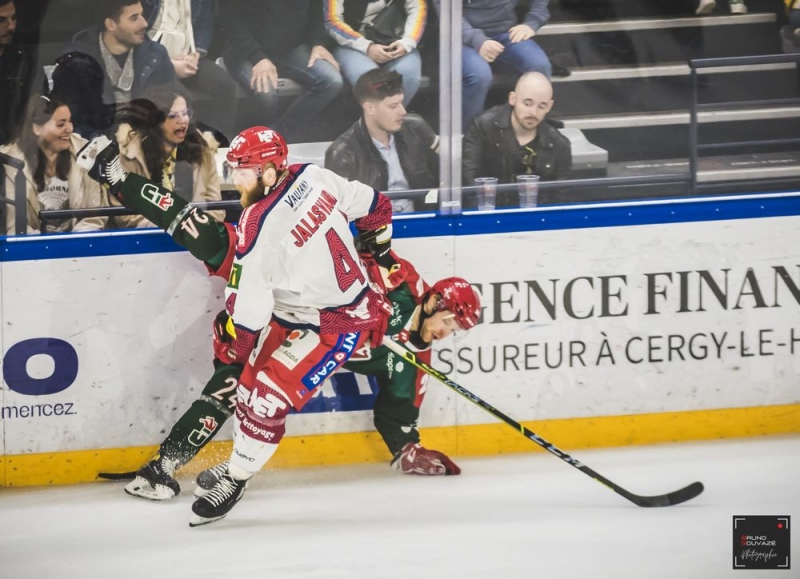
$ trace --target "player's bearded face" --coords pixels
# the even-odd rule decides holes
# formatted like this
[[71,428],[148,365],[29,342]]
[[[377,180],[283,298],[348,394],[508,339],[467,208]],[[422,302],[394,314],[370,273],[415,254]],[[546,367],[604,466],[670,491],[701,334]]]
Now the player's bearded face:
[[241,203],[243,207],[247,207],[263,197],[265,188],[261,181],[258,171],[254,168],[249,167],[247,168],[236,168],[232,170],[232,181],[239,192],[241,196]]
[[430,343],[434,340],[439,340],[447,337],[455,331],[460,329],[457,322],[454,314],[448,310],[444,310],[435,313],[424,320],[420,332],[420,336],[424,342]]

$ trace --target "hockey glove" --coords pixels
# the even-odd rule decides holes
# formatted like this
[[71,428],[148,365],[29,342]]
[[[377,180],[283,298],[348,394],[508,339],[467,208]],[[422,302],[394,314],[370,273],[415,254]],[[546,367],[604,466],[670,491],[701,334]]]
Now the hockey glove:
[[366,269],[370,281],[378,285],[385,294],[392,291],[405,281],[408,272],[407,268],[403,267],[403,261],[398,258],[394,252],[390,250],[390,254],[395,263],[389,270],[380,266],[373,255],[364,251],[360,252],[359,256]]
[[226,364],[245,364],[256,343],[257,334],[240,328],[238,330],[234,328],[232,319],[224,309],[216,317],[213,322],[213,348],[215,358]]
[[371,348],[376,348],[380,346],[388,329],[388,323],[393,311],[392,304],[387,300],[383,294],[372,291],[368,293],[369,302],[368,309],[375,319],[375,323],[369,331],[368,337]]
[[119,146],[117,142],[103,135],[99,135],[87,143],[79,152],[77,156],[77,164],[88,172],[90,177],[108,188],[108,193],[119,199],[123,183],[129,174],[121,166]]
[[440,475],[459,475],[462,471],[451,459],[441,452],[424,448],[419,443],[408,442],[393,460],[391,464],[393,468],[400,470],[404,474],[433,476]]
[[378,266],[380,275],[380,282],[377,277],[372,280],[379,283],[389,292],[402,282],[403,276],[400,263],[391,248],[392,225],[387,225],[375,230],[359,230],[359,245],[362,258],[370,256]]

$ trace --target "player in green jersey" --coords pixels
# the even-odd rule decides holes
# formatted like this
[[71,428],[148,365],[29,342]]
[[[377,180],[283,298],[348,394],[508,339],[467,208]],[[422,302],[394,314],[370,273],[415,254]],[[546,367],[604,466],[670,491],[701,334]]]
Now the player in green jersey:
[[[443,453],[421,447],[417,422],[428,376],[403,360],[382,344],[377,348],[365,347],[355,353],[344,367],[355,373],[373,376],[380,387],[373,408],[375,426],[392,455],[391,465],[405,474],[432,475],[456,475],[461,469]],[[176,470],[190,461],[216,434],[222,425],[231,415],[235,406],[238,377],[242,370],[241,364],[226,364],[215,357],[216,370],[201,395],[173,427],[154,457],[136,473],[135,479],[124,488],[128,494],[152,500],[169,500],[181,491],[174,475]],[[418,358],[429,364],[433,340],[446,338],[454,331],[467,330],[475,326],[480,315],[480,302],[477,293],[465,280],[455,277],[444,279],[428,287],[410,263],[396,257],[401,266],[404,280],[387,294],[393,308],[388,334],[416,353]],[[198,475],[198,487],[211,488],[226,467],[224,463]]]

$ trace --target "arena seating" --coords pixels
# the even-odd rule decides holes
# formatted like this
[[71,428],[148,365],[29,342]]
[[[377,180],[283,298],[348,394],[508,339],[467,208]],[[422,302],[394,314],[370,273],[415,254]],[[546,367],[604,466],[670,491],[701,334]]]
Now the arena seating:
[[[747,0],[749,15],[729,15],[726,0],[719,0],[716,13],[700,17],[694,15],[694,3],[690,0],[550,0],[551,21],[536,36],[556,64],[568,67],[572,75],[554,78],[555,106],[550,116],[563,122],[565,129],[579,130],[591,146],[607,152],[609,176],[685,170],[689,153],[689,109],[691,96],[688,60],[694,58],[723,57],[780,53],[785,48],[781,33],[783,3],[779,0]],[[715,103],[797,99],[799,95],[797,64],[778,64],[706,70],[700,77],[698,99],[704,103]],[[800,107],[777,102],[734,110],[701,112],[700,141],[771,139],[789,138],[800,134]],[[746,178],[761,178],[777,171],[785,176],[800,172],[797,153],[782,147],[761,151],[741,150],[700,160],[700,180],[715,180],[719,175],[737,173]],[[89,0],[67,0],[49,5],[40,36],[45,42],[38,53],[40,65],[48,63],[78,26],[90,18],[91,10],[78,10]],[[432,11],[423,50],[423,86],[409,108],[425,117],[432,126],[438,127],[438,48],[435,16]],[[349,91],[344,91],[304,139],[311,148],[334,139],[358,118],[359,111]],[[249,105],[242,90],[238,127],[268,122],[257,108]],[[505,101],[513,79],[499,75],[487,101],[487,107]],[[287,78],[281,80],[280,92],[288,97],[296,95],[300,88]],[[217,38],[212,56],[220,56],[224,39]]]

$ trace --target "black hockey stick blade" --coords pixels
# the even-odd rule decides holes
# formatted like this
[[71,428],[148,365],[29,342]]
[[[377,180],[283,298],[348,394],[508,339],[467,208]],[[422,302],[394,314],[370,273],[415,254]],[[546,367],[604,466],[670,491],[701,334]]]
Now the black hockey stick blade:
[[136,471],[130,471],[132,472],[114,473],[108,473],[102,472],[97,474],[98,478],[109,480],[133,480],[136,476]]
[[676,491],[662,495],[650,496],[643,496],[632,493],[596,472],[554,445],[541,437],[462,386],[451,380],[444,374],[422,361],[418,360],[415,354],[390,338],[386,338],[384,343],[389,349],[401,356],[412,365],[433,377],[460,395],[481,408],[496,418],[507,424],[527,438],[570,465],[637,505],[643,507],[661,507],[679,504],[694,498],[704,491],[702,483],[696,482]]
[[642,496],[629,493],[626,497],[638,506],[645,507],[662,507],[680,504],[695,498],[703,492],[705,486],[700,482],[696,482],[676,491],[662,495],[650,496]]

